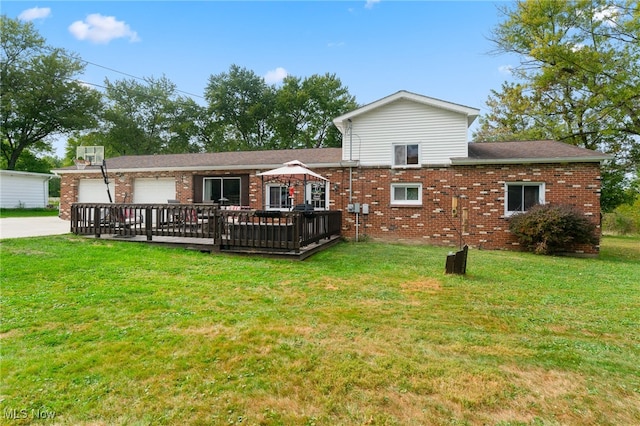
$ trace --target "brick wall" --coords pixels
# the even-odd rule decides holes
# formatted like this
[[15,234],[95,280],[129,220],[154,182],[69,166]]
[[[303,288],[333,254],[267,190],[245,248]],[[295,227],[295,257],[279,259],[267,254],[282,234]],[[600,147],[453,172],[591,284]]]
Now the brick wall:
[[[504,182],[545,182],[545,203],[570,204],[580,209],[600,227],[600,169],[597,163],[566,164],[505,165],[495,166],[464,166],[412,169],[366,168],[354,168],[352,175],[352,202],[370,205],[369,215],[359,215],[357,224],[355,214],[346,212],[349,199],[349,169],[337,168],[313,169],[330,180],[329,199],[330,210],[343,210],[343,234],[350,239],[357,234],[375,239],[391,241],[420,242],[437,245],[456,246],[462,241],[471,246],[490,249],[519,248],[508,230],[508,222],[504,214]],[[133,182],[138,177],[174,177],[176,181],[176,198],[183,203],[193,203],[193,175],[225,176],[224,172],[216,171],[180,172],[111,173],[110,179],[115,183],[114,202],[132,202]],[[86,172],[79,174],[64,174],[61,183],[61,218],[70,219],[70,205],[77,200],[79,178],[99,178],[100,174]],[[391,201],[391,183],[422,183],[422,206],[392,206]],[[252,171],[233,171],[233,175],[249,174],[249,201],[252,208],[261,209],[263,205],[263,181]],[[598,246],[580,246],[577,251],[591,254],[598,253]],[[295,204],[303,202],[302,185],[296,187]]]
[[[461,241],[472,246],[491,249],[518,247],[508,228],[508,223],[504,211],[504,182],[545,182],[545,202],[555,204],[570,204],[580,209],[597,224],[600,233],[600,169],[597,163],[576,163],[571,164],[506,165],[502,166],[457,166],[453,167],[412,169],[362,168],[353,171],[353,202],[370,204],[370,214],[359,216],[359,234],[376,239],[411,242],[420,241],[436,245],[458,245]],[[397,206],[391,204],[391,183],[422,183],[422,206]],[[345,235],[352,238],[356,235],[356,214],[345,213]],[[593,254],[598,252],[598,246],[580,246],[576,251]]]

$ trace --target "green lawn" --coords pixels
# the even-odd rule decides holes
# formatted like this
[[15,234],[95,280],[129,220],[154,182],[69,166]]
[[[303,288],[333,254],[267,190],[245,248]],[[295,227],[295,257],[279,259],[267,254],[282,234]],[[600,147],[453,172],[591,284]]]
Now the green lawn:
[[[136,244],[62,236],[1,241],[2,293],[0,423],[18,424],[9,417],[27,417],[22,421],[79,425],[213,424],[314,425],[479,425],[640,425],[640,238],[605,237],[600,259],[545,257],[524,253],[470,250],[467,277],[443,275],[447,248],[369,243],[340,245],[300,262],[204,253]],[[54,420],[37,418],[55,414]]]
[[0,218],[21,217],[31,217],[54,216],[58,216],[59,212],[57,208],[40,208],[10,209],[0,208]]

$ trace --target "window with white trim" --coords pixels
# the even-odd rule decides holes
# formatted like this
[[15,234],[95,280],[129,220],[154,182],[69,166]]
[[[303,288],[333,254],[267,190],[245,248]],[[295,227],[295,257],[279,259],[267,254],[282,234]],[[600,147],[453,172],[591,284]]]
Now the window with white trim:
[[403,183],[401,184],[391,184],[391,205],[422,205],[422,184],[415,184]]
[[420,167],[420,144],[393,144],[393,167]]
[[307,183],[307,187],[306,194],[307,199],[306,202],[314,207],[314,210],[327,210],[327,206],[329,205],[328,198],[328,193],[327,188],[328,182],[314,182],[312,183]]
[[525,212],[535,205],[540,204],[544,204],[544,194],[545,192],[544,183],[520,182],[515,183],[505,183],[505,215],[511,215],[516,213]]
[[291,199],[289,196],[289,187],[285,185],[273,184],[267,184],[265,193],[266,199],[266,209],[271,210],[291,210]]

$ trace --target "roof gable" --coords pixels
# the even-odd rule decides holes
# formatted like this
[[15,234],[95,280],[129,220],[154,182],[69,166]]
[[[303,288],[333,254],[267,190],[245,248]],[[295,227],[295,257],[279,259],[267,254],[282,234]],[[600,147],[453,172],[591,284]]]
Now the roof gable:
[[478,109],[465,106],[425,96],[402,90],[378,100],[335,118],[332,122],[340,129],[344,128],[343,123],[358,116],[400,100],[406,100],[457,113],[467,116],[467,125],[470,125],[478,117],[480,110]]

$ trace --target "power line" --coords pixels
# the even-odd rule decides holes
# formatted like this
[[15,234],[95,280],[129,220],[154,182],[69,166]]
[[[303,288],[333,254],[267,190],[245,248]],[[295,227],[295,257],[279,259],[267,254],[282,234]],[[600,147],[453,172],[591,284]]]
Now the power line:
[[[78,60],[87,64],[91,65],[113,72],[138,80],[142,81],[148,84],[148,80],[142,77],[136,76],[132,74],[109,67],[92,62],[87,60],[80,57],[76,57],[69,54],[63,49],[46,46],[46,49],[63,55],[71,59]],[[179,93],[198,98],[203,99],[207,99],[203,96],[184,91],[176,88],[175,91]],[[94,86],[99,87],[106,88],[100,85],[91,83],[86,83]]]

